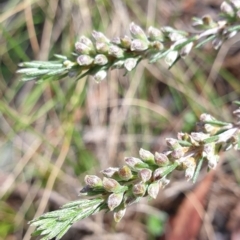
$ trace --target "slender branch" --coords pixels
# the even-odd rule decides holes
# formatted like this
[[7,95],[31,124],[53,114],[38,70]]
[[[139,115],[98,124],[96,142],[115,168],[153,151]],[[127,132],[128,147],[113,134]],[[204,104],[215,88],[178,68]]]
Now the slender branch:
[[70,57],[59,55],[55,55],[56,61],[40,61],[24,62],[20,64],[21,69],[17,72],[23,74],[22,81],[35,80],[44,81],[48,79],[57,80],[67,76],[74,77],[78,80],[85,76],[90,75],[98,82],[102,81],[107,75],[108,70],[116,68],[122,68],[129,72],[133,70],[141,60],[147,59],[151,64],[163,58],[170,69],[179,59],[186,57],[193,48],[198,48],[210,41],[215,49],[219,49],[223,42],[228,39],[233,37],[240,29],[240,11],[239,0],[233,0],[228,3],[223,1],[218,21],[214,21],[210,16],[204,16],[201,18],[193,18],[193,26],[200,31],[196,35],[189,32],[178,30],[168,26],[164,26],[159,29],[150,26],[146,34],[142,28],[134,23],[130,23],[130,28],[131,36],[117,37],[110,40],[103,33],[95,31],[92,32],[93,41],[85,36],[81,36],[75,44],[75,50]]

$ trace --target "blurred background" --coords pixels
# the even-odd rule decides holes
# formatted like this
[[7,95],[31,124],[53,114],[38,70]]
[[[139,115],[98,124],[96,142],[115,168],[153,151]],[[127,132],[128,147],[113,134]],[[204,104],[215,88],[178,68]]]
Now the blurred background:
[[[191,26],[191,18],[209,13],[214,19],[217,15],[221,1],[211,0],[200,1],[194,0],[171,1],[161,0],[137,1],[117,0],[108,1],[104,0],[0,0],[0,7],[0,239],[13,240],[38,239],[30,236],[34,228],[29,228],[28,221],[48,211],[55,210],[65,203],[77,199],[80,190],[84,184],[83,179],[86,174],[99,174],[100,170],[110,166],[117,167],[123,165],[125,156],[138,156],[138,152],[141,147],[153,151],[163,151],[166,147],[164,138],[176,136],[179,131],[194,131],[196,122],[200,114],[206,112],[223,121],[232,121],[233,100],[239,100],[240,87],[239,80],[240,72],[239,35],[224,44],[219,52],[214,51],[210,43],[199,50],[195,50],[184,60],[180,60],[170,71],[162,60],[152,66],[145,60],[132,72],[125,76],[122,70],[112,70],[106,80],[97,85],[91,77],[84,78],[77,82],[73,79],[61,79],[57,81],[37,84],[33,81],[21,83],[21,76],[17,74],[18,64],[24,61],[53,59],[54,54],[70,55],[73,50],[74,43],[80,35],[91,36],[92,30],[102,31],[110,38],[129,34],[129,24],[133,21],[145,30],[150,26],[160,27],[169,25],[179,29],[195,32]],[[240,187],[240,174],[239,153],[232,151],[222,154],[218,169],[209,173],[204,168],[196,184],[186,182],[181,172],[172,175],[171,184],[161,192],[155,201],[144,200],[130,207],[120,223],[115,224],[111,213],[101,213],[75,224],[64,237],[65,240],[123,239],[184,239],[240,239]],[[174,235],[176,231],[181,235]]]

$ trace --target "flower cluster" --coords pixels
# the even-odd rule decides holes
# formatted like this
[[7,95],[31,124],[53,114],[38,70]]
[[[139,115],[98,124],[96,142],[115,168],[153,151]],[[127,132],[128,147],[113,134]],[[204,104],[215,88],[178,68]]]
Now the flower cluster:
[[101,180],[98,176],[88,175],[85,178],[86,187],[84,187],[80,193],[92,196],[102,193],[106,198],[106,202],[109,210],[114,212],[114,217],[116,221],[120,220],[124,214],[127,206],[139,200],[139,198],[148,196],[155,199],[156,198],[160,188],[164,187],[171,181],[167,178],[175,169],[185,171],[185,177],[189,180],[195,178],[198,173],[197,166],[206,160],[210,169],[215,168],[218,162],[220,149],[229,149],[233,147],[237,150],[238,144],[239,128],[230,123],[221,122],[217,120],[209,114],[202,114],[197,125],[197,132],[187,133],[179,133],[177,138],[167,138],[166,142],[168,146],[168,150],[162,153],[157,152],[154,154],[144,149],[140,149],[139,154],[140,158],[130,157],[125,157],[125,165],[120,168],[109,168],[102,171],[104,178]]
[[221,6],[221,20],[215,21],[209,16],[205,16],[193,19],[193,26],[201,32],[196,34],[192,34],[185,31],[180,31],[168,26],[164,26],[159,29],[150,26],[146,34],[141,27],[132,22],[130,25],[130,30],[131,36],[116,37],[112,39],[107,38],[103,33],[95,31],[92,32],[93,41],[85,36],[81,36],[75,44],[75,50],[73,54],[74,59],[59,55],[55,55],[58,60],[45,62],[39,61],[27,62],[21,63],[18,72],[24,74],[23,80],[26,81],[36,79],[44,80],[53,77],[61,78],[66,76],[75,77],[79,79],[90,74],[98,82],[102,81],[107,75],[108,69],[123,68],[128,72],[134,69],[141,60],[148,59],[151,64],[164,57],[166,63],[169,67],[173,66],[180,58],[184,58],[189,54],[193,47],[197,48],[206,43],[212,40],[213,48],[218,49],[226,39],[233,37],[240,29],[240,25],[238,25],[240,18],[240,0],[232,0],[228,2],[224,1]]
[[[239,149],[240,137],[240,130],[239,126],[240,114],[240,108],[233,112],[238,119],[237,124],[218,121],[209,114],[201,114],[200,120],[197,124],[197,131],[190,133],[179,133],[177,138],[166,138],[168,149],[162,153],[158,152],[154,154],[141,148],[139,152],[139,158],[133,157],[125,157],[125,165],[119,168],[110,167],[102,171],[103,177],[102,179],[95,175],[89,175],[85,176],[85,182],[86,186],[80,191],[80,195],[87,196],[89,199],[77,201],[64,205],[62,209],[42,215],[38,218],[31,221],[31,224],[37,227],[38,234],[45,235],[42,239],[50,239],[56,235],[58,240],[75,221],[82,219],[101,210],[113,211],[116,223],[120,221],[124,215],[128,206],[139,201],[142,197],[156,198],[160,189],[165,187],[170,181],[170,175],[175,170],[184,171],[186,179],[195,182],[201,168],[203,162],[206,161],[209,168],[215,168],[219,159],[219,152],[222,150],[229,150],[230,148]],[[52,225],[56,230],[53,234],[49,226]],[[240,102],[236,103],[240,106]]]

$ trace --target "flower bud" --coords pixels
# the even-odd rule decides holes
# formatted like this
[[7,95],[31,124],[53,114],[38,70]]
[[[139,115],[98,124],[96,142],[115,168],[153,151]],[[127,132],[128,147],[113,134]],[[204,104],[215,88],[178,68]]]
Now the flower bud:
[[124,193],[122,192],[120,193],[114,193],[110,194],[107,200],[107,203],[108,207],[110,210],[111,211],[113,210],[120,205],[123,199],[123,195]]
[[79,42],[87,46],[92,49],[94,49],[94,47],[92,41],[88,38],[84,36],[82,36],[79,38]]
[[125,66],[126,70],[130,71],[134,69],[136,67],[137,63],[137,59],[135,58],[128,58],[124,63],[124,68]]
[[213,141],[212,143],[205,144],[203,149],[202,156],[204,157],[208,160],[208,164],[209,168],[210,168],[214,169],[216,166],[218,162],[219,157],[216,153],[216,145]]
[[119,169],[120,168],[116,168],[110,167],[100,172],[104,175],[104,176],[110,178],[114,176],[115,176]]
[[117,181],[111,178],[108,178],[104,177],[103,180],[103,186],[106,191],[111,192],[118,192],[122,187]]
[[93,60],[90,56],[86,55],[80,55],[77,59],[78,64],[81,66],[87,66],[91,64],[92,64]]
[[166,138],[166,142],[168,146],[169,147],[174,150],[180,148],[181,148],[181,146],[178,141],[177,139],[171,138]]
[[144,183],[150,180],[152,175],[152,171],[149,169],[146,168],[144,169],[139,170],[138,175],[139,177]]
[[104,70],[101,70],[99,71],[93,76],[95,81],[98,83],[106,78],[107,74],[108,73]]
[[226,142],[235,135],[235,132],[236,134],[238,130],[237,128],[234,128],[227,130],[218,135],[218,139],[216,143],[221,143]]
[[113,37],[115,38],[111,39],[111,43],[115,44],[116,45],[120,45],[121,43],[121,39],[118,37]]
[[177,32],[171,32],[171,34],[170,32],[168,36],[172,42],[176,42],[180,40],[181,42],[185,40],[186,40],[183,35]]
[[230,0],[230,1],[236,9],[240,9],[240,0]]
[[162,32],[158,29],[151,26],[150,26],[148,30],[149,39],[153,41],[155,41],[155,40],[163,42],[164,40],[164,36]]
[[127,208],[124,208],[116,212],[114,212],[114,218],[115,222],[119,222],[123,217],[125,215],[126,209]]
[[140,182],[141,183],[138,183],[134,185],[133,186],[132,191],[134,195],[134,196],[139,197],[143,197],[145,195],[146,189],[146,185],[144,183]]
[[95,31],[93,31],[92,35],[96,42],[103,43],[109,43],[110,41],[103,33]]
[[140,39],[146,41],[147,41],[147,38],[145,33],[140,26],[136,25],[133,21],[130,25],[130,30],[131,34],[133,37],[134,38]]
[[129,47],[130,49],[131,43],[131,38],[128,36],[123,36],[125,37],[121,38],[121,46],[128,49]]
[[104,42],[96,42],[96,48],[98,53],[107,54],[109,50],[109,44]]
[[204,145],[203,150],[203,157],[208,157],[210,155],[214,155],[215,153],[215,146],[216,146],[214,142],[210,143],[208,143]]
[[195,172],[195,168],[194,167],[190,167],[186,169],[185,172],[185,176],[187,179],[187,181],[191,180],[193,177]]
[[134,39],[131,43],[130,49],[132,50],[130,51],[146,51],[144,50],[148,49],[148,43],[145,42],[139,39]]
[[126,181],[130,180],[133,176],[132,172],[130,168],[127,166],[125,165],[118,170],[118,174],[120,179]]
[[164,177],[164,174],[168,168],[169,167],[159,167],[161,168],[157,168],[153,173],[153,177],[154,181],[158,180]]
[[145,150],[141,148],[139,152],[139,155],[141,159],[145,162],[149,162],[152,163],[156,162],[154,160],[154,155],[149,151]]
[[164,49],[164,45],[159,41],[153,41],[155,42],[150,42],[149,46],[154,49],[158,51],[160,51]]
[[170,180],[164,177],[163,178],[159,180],[160,185],[161,183],[161,188],[165,188],[170,182]]
[[204,142],[202,141],[209,137],[209,134],[207,134],[200,132],[193,132],[192,131],[191,136],[193,139],[194,140],[197,142]]
[[171,156],[174,158],[179,159],[184,156],[185,152],[190,148],[187,147],[180,147],[182,148],[178,148],[172,151]]
[[147,168],[148,166],[148,164],[144,163],[144,162],[137,158],[131,157],[127,157],[126,159],[125,157],[125,162],[131,169],[136,170],[144,168]]
[[109,49],[108,54],[113,56],[117,58],[121,58],[125,55],[124,54],[123,50],[119,47],[115,45],[110,45]]
[[99,54],[95,56],[94,60],[94,64],[99,65],[104,65],[108,63],[108,60],[106,56],[102,54]]
[[123,60],[118,60],[114,62],[111,68],[115,69],[114,68],[120,69],[118,68],[123,68],[125,61]]
[[217,165],[219,158],[219,156],[217,155],[210,155],[212,156],[208,156],[207,160],[208,158],[208,167],[212,169],[215,169]]
[[150,197],[153,197],[151,198],[156,199],[159,192],[160,186],[159,181],[158,183],[157,181],[152,183],[148,186],[148,190],[147,190]]
[[193,46],[193,42],[191,42],[187,44],[180,50],[180,56],[183,58],[185,58],[190,52]]
[[87,186],[89,186],[91,188],[102,187],[102,180],[98,177],[94,175],[86,175],[84,180]]
[[225,1],[221,4],[220,8],[223,13],[229,15],[227,16],[233,17],[235,14],[234,10],[230,4]]
[[168,155],[166,155],[162,153],[155,152],[155,163],[159,166],[163,166],[168,165],[170,161],[169,160],[167,156]]
[[178,56],[178,51],[173,51],[169,52],[165,58],[165,63],[169,66],[171,67],[175,62],[177,60]]
[[90,54],[92,51],[92,49],[86,45],[80,42],[76,42],[75,45],[75,49],[77,53],[84,54]]

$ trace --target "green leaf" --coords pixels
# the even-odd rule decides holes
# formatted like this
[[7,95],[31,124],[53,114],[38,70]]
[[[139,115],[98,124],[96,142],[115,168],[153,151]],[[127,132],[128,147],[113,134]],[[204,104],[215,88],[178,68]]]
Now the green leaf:
[[203,162],[204,158],[202,157],[198,162],[196,169],[194,173],[193,179],[193,183],[195,183],[199,175]]

